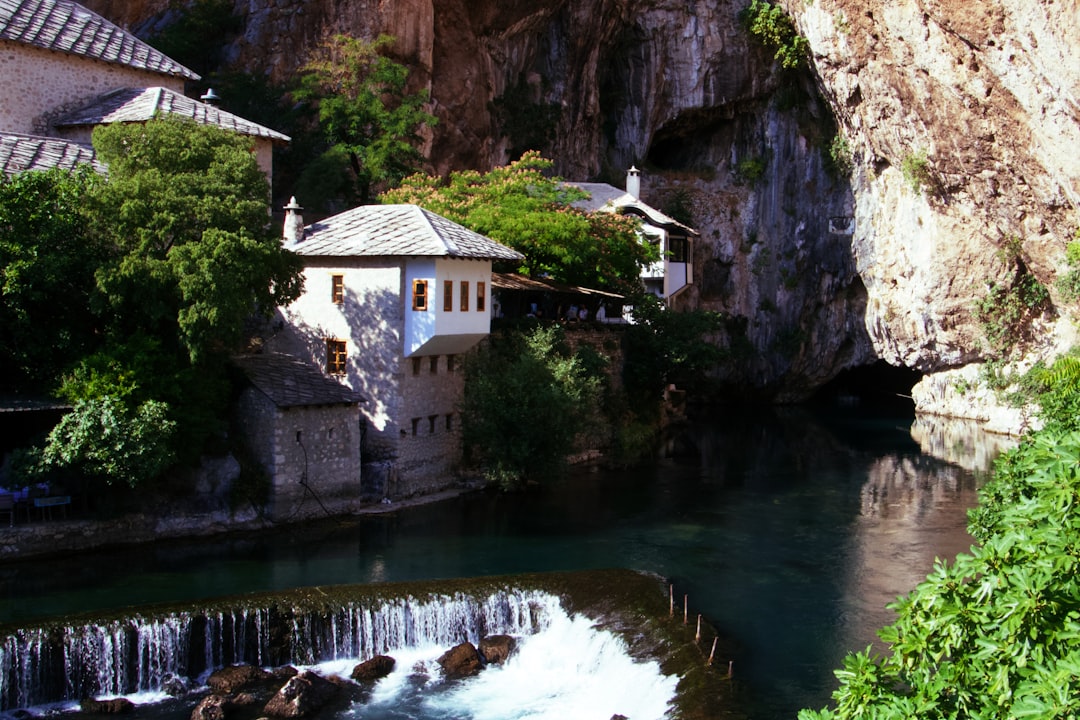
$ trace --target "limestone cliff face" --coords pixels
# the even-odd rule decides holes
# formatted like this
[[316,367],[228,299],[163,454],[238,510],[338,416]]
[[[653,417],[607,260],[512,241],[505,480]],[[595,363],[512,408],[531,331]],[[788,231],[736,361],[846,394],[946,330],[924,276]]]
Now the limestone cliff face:
[[[984,409],[950,396],[949,374],[984,359],[985,349],[971,311],[973,300],[1012,271],[996,253],[1009,236],[1023,240],[1023,263],[1049,288],[1063,261],[1065,243],[1076,226],[1080,194],[1080,62],[1080,8],[1076,0],[782,0],[813,50],[808,70],[782,73],[737,21],[741,0],[235,0],[244,28],[227,49],[231,64],[281,80],[291,76],[317,41],[336,32],[371,37],[382,31],[398,38],[395,54],[414,69],[413,81],[431,93],[433,111],[440,119],[428,147],[434,172],[505,164],[527,139],[541,144],[564,178],[619,183],[630,163],[644,168],[643,199],[659,208],[688,207],[703,239],[696,251],[696,283],[678,302],[725,312],[728,327],[714,340],[731,351],[720,377],[795,400],[846,368],[883,360],[928,374],[915,396],[925,409],[986,417]],[[138,30],[168,21],[167,0],[91,0],[86,4]],[[850,176],[829,172],[824,148],[837,130],[847,138],[854,162]],[[925,154],[930,189],[914,193],[899,171],[905,159]],[[1047,319],[1045,346],[1071,343],[1069,321]]]

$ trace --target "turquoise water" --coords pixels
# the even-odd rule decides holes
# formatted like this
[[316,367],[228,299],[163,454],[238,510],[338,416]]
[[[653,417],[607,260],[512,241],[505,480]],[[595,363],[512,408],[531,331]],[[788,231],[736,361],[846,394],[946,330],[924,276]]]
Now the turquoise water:
[[977,474],[922,453],[909,432],[912,418],[795,412],[753,416],[737,410],[720,410],[672,440],[657,461],[621,471],[577,470],[552,486],[512,495],[483,492],[378,516],[320,522],[263,534],[195,542],[167,542],[131,550],[89,553],[69,560],[0,565],[0,623],[155,602],[195,600],[226,594],[320,584],[415,580],[538,571],[627,567],[670,576],[680,598],[687,593],[692,613],[700,612],[739,644],[733,667],[751,718],[791,718],[800,707],[825,705],[836,682],[832,672],[848,649],[865,647],[890,616],[884,606],[928,574],[935,556],[951,557],[969,546],[964,513],[975,501]]

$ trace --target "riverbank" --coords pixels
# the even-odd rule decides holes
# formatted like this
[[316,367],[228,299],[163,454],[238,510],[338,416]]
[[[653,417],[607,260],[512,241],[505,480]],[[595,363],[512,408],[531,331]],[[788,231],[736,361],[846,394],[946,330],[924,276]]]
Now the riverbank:
[[[309,521],[310,519],[289,523],[275,522],[258,515],[252,510],[245,511],[197,513],[163,516],[145,513],[131,513],[109,519],[51,519],[16,522],[12,525],[0,524],[0,562],[13,561],[170,539],[200,538],[233,533],[258,532]],[[442,501],[480,490],[480,486],[469,485],[393,501],[384,501],[361,505],[347,515],[360,516],[391,513],[405,508]]]

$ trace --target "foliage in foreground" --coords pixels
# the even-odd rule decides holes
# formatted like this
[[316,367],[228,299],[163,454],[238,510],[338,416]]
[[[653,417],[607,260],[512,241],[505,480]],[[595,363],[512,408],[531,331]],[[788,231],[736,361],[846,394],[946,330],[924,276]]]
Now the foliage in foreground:
[[1080,574],[1080,417],[1076,414],[1077,363],[1066,358],[1047,375],[1055,385],[1040,396],[1048,426],[999,459],[994,478],[980,493],[980,505],[970,513],[969,529],[980,544],[950,564],[939,561],[926,581],[891,607],[899,613],[896,622],[880,631],[880,637],[890,645],[891,656],[875,658],[867,651],[849,655],[837,675],[841,684],[834,694],[835,710],[801,711],[800,720],[843,718],[1075,718],[1080,712]]
[[465,369],[465,389],[462,410],[463,442],[468,452],[482,464],[487,480],[510,490],[528,480],[541,479],[555,475],[563,466],[577,433],[588,428],[590,420],[596,413],[601,387],[600,372],[587,359],[567,352],[559,326],[538,327],[527,333],[504,332],[467,359]]

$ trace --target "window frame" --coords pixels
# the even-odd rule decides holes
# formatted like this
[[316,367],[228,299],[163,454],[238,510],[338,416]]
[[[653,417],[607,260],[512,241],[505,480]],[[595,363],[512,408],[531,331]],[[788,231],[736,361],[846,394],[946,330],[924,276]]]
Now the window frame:
[[483,313],[486,309],[486,284],[483,280],[476,283],[476,310]]
[[419,312],[427,312],[429,304],[428,280],[424,279],[416,279],[412,281],[412,310]]
[[468,312],[470,304],[469,300],[470,284],[468,280],[462,280],[460,283],[460,311],[464,312]]
[[336,338],[325,338],[326,352],[326,371],[328,375],[339,376],[343,376],[347,374],[348,364],[348,354],[347,341]]
[[452,312],[453,310],[454,295],[453,288],[453,280],[444,280],[443,285],[443,292],[444,296],[443,301],[443,312]]
[[331,301],[333,304],[340,305],[344,303],[344,274],[334,273],[331,276]]

